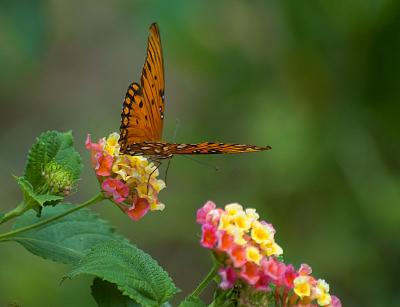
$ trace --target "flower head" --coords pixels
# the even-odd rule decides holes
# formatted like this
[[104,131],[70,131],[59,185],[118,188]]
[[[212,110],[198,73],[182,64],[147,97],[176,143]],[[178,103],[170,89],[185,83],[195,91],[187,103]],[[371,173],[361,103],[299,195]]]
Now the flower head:
[[275,241],[275,230],[272,224],[259,219],[258,213],[252,208],[244,209],[240,204],[234,203],[226,205],[224,209],[216,207],[214,202],[209,201],[197,211],[196,220],[202,227],[201,245],[213,251],[221,266],[219,273],[221,280],[219,285],[221,289],[226,290],[232,288],[235,284],[240,283],[241,294],[248,298],[254,297],[253,294],[246,296],[246,293],[255,293],[251,291],[266,293],[275,291],[274,295],[265,296],[270,298],[280,297],[281,302],[285,301],[292,302],[298,306],[318,306],[341,307],[340,300],[329,293],[329,286],[324,280],[315,278],[311,275],[312,271],[310,265],[304,264],[296,271],[293,265],[284,263],[281,256],[283,252],[282,248]]
[[75,185],[76,180],[71,170],[70,170],[63,165],[55,161],[51,161],[45,165],[41,175],[44,177],[45,185],[45,189],[52,194],[61,196],[65,196],[69,195],[72,191]]
[[86,141],[86,147],[91,153],[91,158],[92,164],[105,196],[109,197],[131,218],[136,221],[143,217],[148,211],[163,210],[165,206],[159,201],[158,196],[159,192],[166,187],[164,181],[157,179],[158,171],[156,166],[144,157],[121,154],[120,149],[118,133],[112,133],[106,138],[100,139],[97,143],[93,143],[89,134]]

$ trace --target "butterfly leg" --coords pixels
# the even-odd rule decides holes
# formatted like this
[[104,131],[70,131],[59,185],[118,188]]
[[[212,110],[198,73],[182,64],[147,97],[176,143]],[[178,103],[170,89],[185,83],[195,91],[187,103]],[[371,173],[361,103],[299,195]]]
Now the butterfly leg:
[[149,187],[151,178],[155,171],[158,170],[161,164],[161,161],[152,159],[148,159],[152,162],[156,165],[156,166],[152,172],[150,174],[148,178],[147,185],[147,196],[149,193]]
[[172,155],[168,160],[168,162],[165,173],[165,179],[164,179],[166,186],[167,184],[167,178],[168,172],[170,165],[170,164],[172,160]]

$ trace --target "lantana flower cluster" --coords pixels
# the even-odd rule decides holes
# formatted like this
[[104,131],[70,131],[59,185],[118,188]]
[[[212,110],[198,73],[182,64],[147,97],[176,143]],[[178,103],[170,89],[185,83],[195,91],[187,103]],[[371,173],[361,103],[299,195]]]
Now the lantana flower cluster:
[[143,217],[149,210],[163,210],[165,206],[158,200],[158,193],[165,188],[164,180],[156,179],[159,174],[157,167],[145,157],[141,156],[133,156],[120,153],[119,137],[119,133],[112,133],[106,138],[102,138],[96,143],[92,142],[89,134],[86,141],[86,148],[91,151],[91,157],[92,165],[105,195],[111,199],[131,218],[136,221]]
[[329,286],[325,280],[314,278],[311,274],[311,267],[303,263],[297,271],[292,264],[287,265],[281,261],[283,250],[275,241],[275,230],[273,226],[265,221],[261,220],[255,209],[245,209],[240,205],[236,203],[226,205],[224,210],[216,207],[215,203],[209,201],[197,211],[197,222],[202,225],[201,245],[207,249],[211,249],[221,265],[218,273],[221,279],[219,287],[226,291],[238,283],[243,283],[258,291],[274,292],[276,304],[280,301],[282,306],[325,306],[338,307],[342,305],[337,297],[329,294]]

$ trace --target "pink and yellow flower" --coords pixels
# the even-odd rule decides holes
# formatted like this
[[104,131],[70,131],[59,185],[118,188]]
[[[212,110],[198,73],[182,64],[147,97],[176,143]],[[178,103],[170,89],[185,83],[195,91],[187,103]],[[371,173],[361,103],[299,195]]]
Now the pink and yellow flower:
[[279,299],[287,306],[318,306],[341,307],[339,299],[329,293],[329,285],[322,279],[317,280],[311,275],[312,271],[311,267],[303,263],[297,271],[291,264],[287,265],[280,258],[283,252],[282,248],[275,242],[275,230],[273,226],[265,221],[260,220],[256,210],[251,208],[245,209],[239,204],[233,203],[228,205],[223,209],[216,207],[215,203],[209,201],[197,211],[196,221],[202,225],[201,246],[212,250],[222,267],[219,271],[221,279],[219,286],[225,290],[233,287],[237,282],[241,282],[259,291],[275,291],[273,298]]
[[121,203],[122,202],[126,199],[129,194],[129,189],[128,185],[122,182],[121,180],[108,177],[110,178],[106,178],[102,183],[101,186],[106,196],[112,196],[113,200],[117,203]]
[[310,280],[308,276],[301,275],[297,277],[296,277],[293,282],[294,284],[294,291],[302,300],[304,297],[308,297],[311,296],[311,291],[312,287],[310,283]]
[[148,211],[163,210],[165,206],[159,201],[158,196],[159,192],[166,187],[163,180],[157,179],[159,173],[155,165],[147,160],[145,157],[120,154],[119,133],[112,133],[106,138],[102,138],[97,143],[93,143],[89,134],[86,141],[86,147],[91,153],[92,164],[105,196],[109,197],[132,219],[136,221],[146,215]]

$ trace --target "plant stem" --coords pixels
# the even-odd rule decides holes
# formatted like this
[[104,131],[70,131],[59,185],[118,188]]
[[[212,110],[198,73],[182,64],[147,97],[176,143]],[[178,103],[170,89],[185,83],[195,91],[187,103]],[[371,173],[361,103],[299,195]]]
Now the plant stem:
[[15,236],[15,235],[32,229],[40,227],[46,224],[50,223],[59,219],[76,211],[88,206],[96,203],[105,199],[102,193],[99,193],[99,194],[86,201],[79,205],[75,206],[72,208],[59,215],[51,217],[42,221],[14,230],[1,234],[0,235],[0,241],[5,241],[10,237]]
[[200,283],[197,287],[191,294],[190,296],[198,297],[206,287],[211,280],[215,277],[218,271],[219,266],[215,263],[214,263],[212,268],[206,276]]
[[1,224],[11,219],[20,215],[25,211],[26,211],[26,205],[24,201],[20,202],[22,203],[19,203],[17,207],[16,207],[12,210],[6,213],[1,220],[0,223]]

